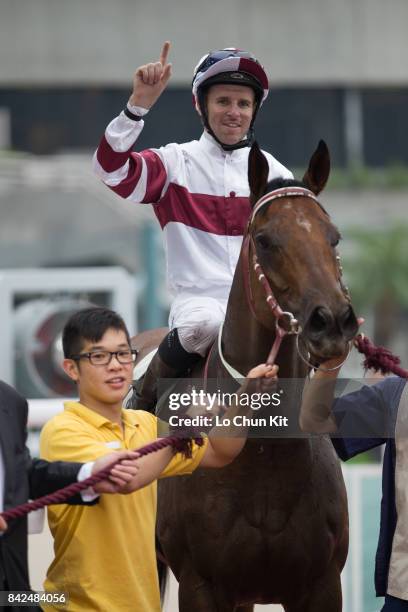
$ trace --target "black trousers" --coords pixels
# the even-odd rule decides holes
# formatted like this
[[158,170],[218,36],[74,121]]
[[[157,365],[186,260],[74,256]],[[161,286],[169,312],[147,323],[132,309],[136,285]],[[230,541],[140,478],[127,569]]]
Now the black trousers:
[[403,600],[386,594],[384,605],[381,612],[404,612],[402,611],[408,612],[408,600]]
[[[41,612],[41,608],[37,606],[12,607],[6,606],[0,606],[1,612]],[[10,590],[6,579],[3,572],[1,565],[0,566],[0,591],[8,591]]]

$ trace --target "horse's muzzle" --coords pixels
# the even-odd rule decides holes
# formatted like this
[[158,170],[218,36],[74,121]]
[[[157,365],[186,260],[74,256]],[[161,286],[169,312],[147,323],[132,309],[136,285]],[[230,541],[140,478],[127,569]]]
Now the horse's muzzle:
[[337,309],[335,312],[326,306],[318,306],[314,308],[304,327],[303,339],[310,353],[317,357],[328,358],[340,355],[345,352],[347,342],[353,339],[359,330],[358,322],[352,307],[347,304]]

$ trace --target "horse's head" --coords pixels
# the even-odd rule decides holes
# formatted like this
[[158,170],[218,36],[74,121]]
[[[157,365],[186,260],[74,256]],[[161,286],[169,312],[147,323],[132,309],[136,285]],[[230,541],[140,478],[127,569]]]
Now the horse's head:
[[[347,293],[341,281],[341,269],[336,249],[341,235],[315,196],[321,192],[327,181],[330,170],[329,148],[321,141],[312,156],[302,182],[280,179],[267,183],[269,169],[267,161],[256,143],[252,147],[249,158],[248,176],[251,193],[252,214],[249,229],[252,247],[264,274],[281,309],[293,313],[302,328],[300,340],[314,360],[318,361],[344,353],[348,341],[354,337],[358,329],[358,324]],[[250,283],[258,320],[269,329],[274,324],[274,317],[265,300],[264,288],[257,278],[256,271],[250,266]]]

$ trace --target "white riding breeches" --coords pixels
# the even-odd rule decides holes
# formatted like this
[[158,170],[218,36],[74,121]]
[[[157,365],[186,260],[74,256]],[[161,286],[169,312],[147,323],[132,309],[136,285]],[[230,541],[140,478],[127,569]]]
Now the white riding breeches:
[[218,330],[225,317],[227,303],[227,299],[217,299],[209,297],[180,296],[176,298],[171,307],[169,318],[169,327],[172,329],[177,328],[180,342],[183,348],[190,353],[197,353],[204,357],[208,348],[217,336]]

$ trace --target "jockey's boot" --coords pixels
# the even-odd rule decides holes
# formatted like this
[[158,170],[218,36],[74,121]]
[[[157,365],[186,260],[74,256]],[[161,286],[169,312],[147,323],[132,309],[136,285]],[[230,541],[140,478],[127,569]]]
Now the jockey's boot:
[[198,353],[190,353],[184,349],[180,342],[177,329],[172,329],[162,341],[157,351],[147,369],[143,377],[133,383],[133,393],[126,405],[127,408],[145,410],[155,414],[155,407],[158,400],[158,379],[166,379],[177,378],[188,371],[201,357]]
[[177,370],[167,365],[161,358],[159,351],[157,351],[149,365],[144,375],[138,380],[132,381],[133,393],[125,406],[132,409],[144,410],[154,414],[156,404],[158,399],[157,395],[158,391],[158,380],[165,378],[177,378],[181,373]]

